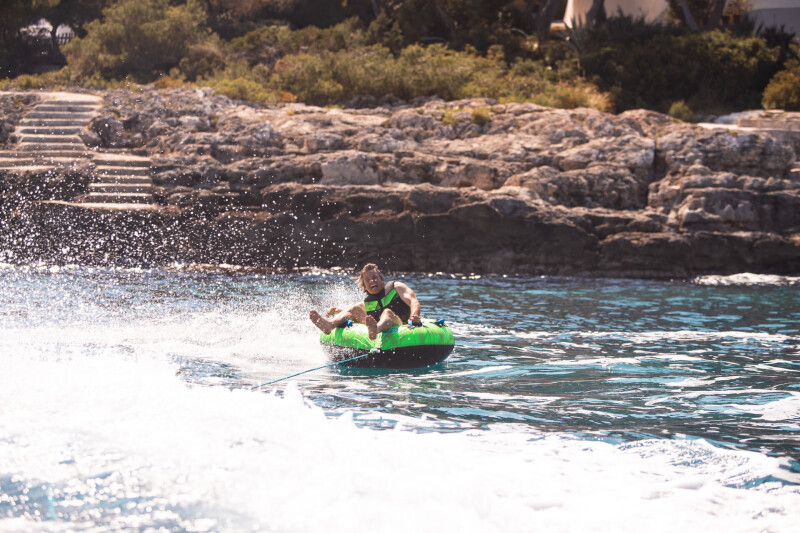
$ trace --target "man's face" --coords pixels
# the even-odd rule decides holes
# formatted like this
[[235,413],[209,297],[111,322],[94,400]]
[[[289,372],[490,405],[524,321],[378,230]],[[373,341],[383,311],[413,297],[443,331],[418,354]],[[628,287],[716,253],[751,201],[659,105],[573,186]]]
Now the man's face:
[[374,295],[379,293],[384,287],[383,281],[377,271],[371,270],[363,274],[363,281],[368,293]]

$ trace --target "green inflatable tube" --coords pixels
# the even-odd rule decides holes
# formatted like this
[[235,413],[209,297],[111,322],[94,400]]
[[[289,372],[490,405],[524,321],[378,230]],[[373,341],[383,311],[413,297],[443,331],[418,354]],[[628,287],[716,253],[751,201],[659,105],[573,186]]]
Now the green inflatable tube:
[[423,367],[439,363],[448,357],[454,346],[454,337],[452,331],[441,321],[422,319],[422,326],[416,327],[405,325],[378,334],[376,340],[369,340],[366,325],[355,323],[348,327],[334,329],[328,334],[321,334],[320,341],[324,350],[333,362],[343,361],[361,355],[366,355],[352,361],[342,362],[344,366],[360,368],[380,368],[403,369]]

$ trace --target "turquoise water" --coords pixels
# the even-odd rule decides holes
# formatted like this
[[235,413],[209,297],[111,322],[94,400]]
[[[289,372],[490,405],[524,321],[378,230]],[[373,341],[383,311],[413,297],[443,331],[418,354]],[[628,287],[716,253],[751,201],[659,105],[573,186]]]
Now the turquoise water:
[[424,316],[447,319],[456,336],[456,350],[445,363],[426,369],[400,372],[327,368],[261,388],[257,385],[327,363],[306,313],[360,298],[352,280],[334,271],[275,276],[249,273],[4,266],[0,272],[0,531],[165,529],[203,531],[262,529],[280,531],[348,531],[355,527],[384,531],[676,530],[793,531],[800,516],[800,278],[744,275],[669,282],[631,280],[403,275],[421,299]]

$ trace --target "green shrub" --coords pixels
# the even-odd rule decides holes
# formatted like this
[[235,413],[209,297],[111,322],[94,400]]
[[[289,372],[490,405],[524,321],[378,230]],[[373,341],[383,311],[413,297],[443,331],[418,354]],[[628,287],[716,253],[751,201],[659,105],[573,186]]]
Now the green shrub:
[[193,81],[208,75],[224,67],[225,63],[225,58],[218,39],[215,35],[206,40],[192,44],[186,48],[184,57],[178,63],[178,70],[184,78]]
[[244,59],[251,65],[262,63],[272,66],[282,57],[286,55],[304,53],[316,55],[324,53],[356,48],[366,45],[367,39],[358,19],[352,18],[331,27],[322,29],[312,26],[293,31],[289,27],[276,25],[260,27],[240,37],[230,40],[229,48],[235,59]]
[[580,54],[581,65],[590,81],[613,96],[614,107],[619,111],[639,107],[666,111],[673,102],[684,100],[694,109],[719,110],[754,108],[760,104],[762,91],[779,66],[778,49],[768,47],[765,40],[752,36],[742,37],[725,30],[694,33],[671,27],[649,24],[626,17],[614,17],[605,24],[586,30],[585,42]]
[[462,122],[466,122],[468,116],[461,108],[455,107],[443,111],[440,118],[443,124],[449,126],[456,126]]
[[21,90],[40,89],[60,89],[70,84],[69,68],[65,67],[57,71],[46,72],[42,74],[28,75],[21,75],[8,81],[8,88],[12,88]]
[[49,86],[45,84],[41,75],[20,75],[12,80],[10,87],[23,90],[36,89],[48,88]]
[[287,48],[284,43],[288,41],[291,30],[285,26],[264,26],[239,37],[232,39],[227,46],[233,60],[245,60],[249,65],[266,64],[272,67],[278,59],[287,53]]
[[532,102],[540,105],[565,109],[571,109],[583,107],[592,108],[607,112],[612,110],[609,96],[590,84],[578,81],[574,83],[561,82],[557,84],[550,84],[545,86],[531,98]]
[[668,114],[676,119],[686,122],[695,122],[695,116],[691,109],[684,100],[682,100],[673,103],[670,107]]
[[791,60],[787,62],[787,68],[777,73],[772,79],[764,91],[763,100],[763,106],[768,109],[782,109],[788,111],[800,111],[800,61],[796,60]]
[[164,76],[153,82],[153,86],[158,89],[168,89],[185,87],[190,86],[185,80],[177,77],[169,76]]
[[471,50],[460,52],[447,49],[444,45],[437,44],[426,47],[413,45],[405,48],[398,59],[398,68],[401,74],[404,92],[408,97],[436,95],[446,100],[483,96],[494,96],[501,87],[502,78],[508,73],[504,63],[494,61],[476,54]]
[[228,79],[223,79],[216,82],[212,86],[217,93],[235,99],[248,101],[263,104],[267,104],[276,103],[282,101],[282,95],[266,88],[252,80],[240,77],[232,80]]
[[202,27],[206,15],[196,0],[189,0],[183,5],[172,6],[168,0],[120,0],[103,10],[103,18],[90,22],[85,27],[87,34],[85,38],[74,40],[63,48],[73,74],[79,79],[90,76],[96,72],[107,78],[117,78],[132,76],[145,80],[151,80],[177,66],[182,59],[190,55],[190,50],[211,37],[208,31]]
[[327,54],[323,56],[307,54],[296,54],[287,56],[278,61],[273,72],[270,85],[274,89],[295,93],[301,101],[310,103],[323,105],[339,101],[343,96],[343,87],[332,78],[333,74],[331,60],[333,54]]
[[380,97],[391,93],[395,93],[399,79],[397,74],[394,70],[395,58],[387,48],[381,46],[359,47],[351,51],[342,50],[330,56],[330,73],[329,80],[336,83],[341,89],[341,94],[344,99],[360,96]]
[[403,47],[403,35],[398,22],[395,18],[389,16],[384,10],[372,21],[366,31],[365,36],[368,43],[373,44],[380,44],[390,49],[394,55],[399,54]]
[[[156,86],[170,86],[190,82],[211,87],[229,97],[265,104],[298,100],[315,105],[340,105],[359,97],[381,98],[390,95],[406,100],[435,96],[448,100],[477,97],[488,97],[510,101],[531,101],[555,107],[593,107],[603,110],[610,110],[609,97],[592,84],[576,78],[575,58],[562,55],[548,64],[543,61],[517,60],[510,65],[506,63],[502,45],[489,46],[485,56],[468,46],[463,50],[455,50],[442,44],[423,46],[414,44],[393,52],[399,41],[396,35],[380,40],[389,45],[377,44],[377,26],[365,31],[358,19],[350,19],[326,29],[308,27],[294,31],[285,26],[264,26],[225,43],[206,29],[196,0],[175,6],[170,0],[120,0],[104,10],[104,17],[87,25],[87,37],[73,41],[65,48],[69,61],[69,78],[89,86],[103,88],[133,82],[156,82]],[[491,121],[488,111],[474,111],[471,120],[478,125]],[[381,23],[395,32],[397,25],[383,18]]]
[[490,123],[492,119],[490,110],[485,107],[481,107],[472,110],[471,117],[473,123],[479,126],[485,125]]
[[425,47],[414,45],[407,47],[396,58],[387,47],[380,45],[313,54],[303,53],[286,55],[276,62],[273,70],[263,67],[259,76],[254,75],[259,66],[241,76],[249,77],[274,90],[295,93],[300,101],[321,105],[328,105],[345,102],[357,96],[370,96],[378,98],[390,94],[408,101],[417,97],[436,96],[449,100],[476,97],[487,97],[511,99],[518,101],[536,101],[540,104],[561,107],[593,107],[603,110],[610,109],[609,98],[590,84],[580,81],[563,81],[547,71],[543,64],[530,61],[517,61],[510,70],[504,62],[478,55],[474,50],[456,51],[437,44]]

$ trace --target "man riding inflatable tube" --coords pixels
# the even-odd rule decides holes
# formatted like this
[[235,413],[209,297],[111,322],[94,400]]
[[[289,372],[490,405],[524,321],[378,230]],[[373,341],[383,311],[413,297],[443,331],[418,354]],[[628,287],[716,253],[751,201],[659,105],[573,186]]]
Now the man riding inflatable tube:
[[376,339],[378,333],[384,332],[408,322],[416,326],[422,325],[420,314],[420,304],[413,290],[402,282],[396,281],[386,282],[384,276],[375,264],[369,263],[362,268],[358,280],[358,286],[366,295],[364,301],[353,305],[347,310],[332,308],[323,316],[315,310],[310,311],[309,318],[324,334],[329,334],[333,328],[344,327],[348,320],[366,325],[370,340]]

